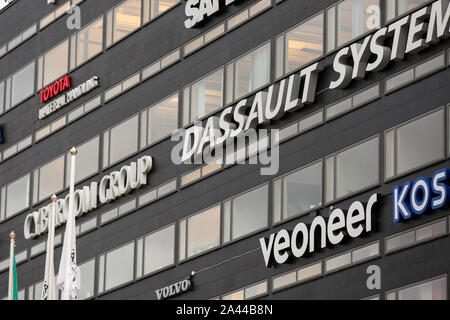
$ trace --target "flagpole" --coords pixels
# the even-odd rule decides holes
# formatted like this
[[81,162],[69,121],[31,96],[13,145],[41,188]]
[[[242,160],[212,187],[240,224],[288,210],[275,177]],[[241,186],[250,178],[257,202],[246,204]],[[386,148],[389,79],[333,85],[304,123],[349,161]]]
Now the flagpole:
[[72,263],[70,263],[72,260],[72,251],[74,247],[74,243],[72,243],[73,234],[71,233],[73,232],[74,216],[73,217],[74,212],[73,208],[75,176],[75,165],[77,150],[74,146],[70,151],[71,155],[71,162],[70,183],[69,206],[68,218],[67,219],[66,232],[67,232],[66,236],[68,247],[65,253],[66,255],[65,276],[64,281],[63,300],[70,300],[72,287],[72,277],[70,276],[72,273]]
[[9,236],[10,236],[10,255],[9,272],[9,276],[8,295],[8,300],[13,300],[13,295],[14,279],[13,270],[14,252],[15,238],[16,236],[14,232],[15,231],[12,231]]
[[52,203],[53,201],[49,226],[49,235],[48,239],[49,243],[48,247],[50,251],[49,252],[49,267],[48,288],[48,300],[55,300],[56,298],[55,296],[54,298],[55,288],[54,263],[54,235],[55,231],[56,213],[56,206],[57,196],[54,194],[51,198]]

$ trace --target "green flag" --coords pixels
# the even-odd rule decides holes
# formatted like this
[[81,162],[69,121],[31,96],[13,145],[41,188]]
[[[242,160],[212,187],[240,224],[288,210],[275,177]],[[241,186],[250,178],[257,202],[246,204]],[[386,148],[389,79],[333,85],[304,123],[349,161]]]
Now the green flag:
[[13,263],[13,300],[18,300],[18,293],[17,276],[16,264],[15,255],[15,250],[14,248]]

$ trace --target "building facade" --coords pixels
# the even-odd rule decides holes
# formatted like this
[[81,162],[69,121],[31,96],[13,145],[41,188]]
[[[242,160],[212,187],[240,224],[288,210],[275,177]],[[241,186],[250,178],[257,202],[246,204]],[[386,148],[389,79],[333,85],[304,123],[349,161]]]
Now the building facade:
[[[450,8],[448,1],[402,0],[251,0],[215,1],[141,0],[59,0],[55,2],[14,0],[0,11],[0,282],[0,297],[7,296],[10,230],[17,234],[16,255],[20,299],[39,300],[42,292],[50,196],[58,195],[55,261],[57,271],[61,254],[69,181],[70,147],[78,147],[76,167],[77,258],[81,273],[80,299],[447,299],[450,295],[450,216],[447,207],[447,171],[450,161],[450,39]],[[238,106],[242,107],[242,128],[269,129],[277,135],[259,133],[258,140],[225,153],[223,160],[207,164],[175,164],[173,157],[180,140],[171,141],[171,133],[189,129],[200,119],[204,128],[228,113],[239,127]],[[233,164],[239,160],[254,159],[255,150],[267,155],[276,172],[263,175],[263,158],[256,164]]]

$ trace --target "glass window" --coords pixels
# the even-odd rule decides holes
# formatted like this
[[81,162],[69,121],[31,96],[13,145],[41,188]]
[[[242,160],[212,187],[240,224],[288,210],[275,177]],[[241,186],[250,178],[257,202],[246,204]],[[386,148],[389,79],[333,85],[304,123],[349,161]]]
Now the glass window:
[[320,161],[308,166],[274,181],[274,204],[278,204],[274,208],[274,222],[278,222],[308,211],[322,205],[322,161]]
[[[216,206],[190,217],[185,220],[180,221],[180,244],[185,244],[186,248],[182,245],[180,245],[180,261],[185,257],[190,257],[201,253],[212,248],[217,247],[220,243],[220,205]],[[183,254],[187,251],[187,255]],[[186,221],[187,219],[187,223],[183,223]],[[183,240],[184,237],[186,241]]]
[[54,193],[61,191],[64,187],[64,156],[62,156],[48,163],[37,170],[39,173],[38,190],[35,189],[34,192],[38,194],[38,201],[42,200],[49,197]]
[[268,226],[268,184],[258,188],[229,200],[224,203],[225,213],[225,225],[231,227],[231,232],[224,230],[224,234],[231,235],[231,240],[229,236],[223,238],[225,242],[242,237],[250,233]]
[[444,157],[444,111],[441,107],[439,110],[388,131],[385,135],[385,157],[386,167],[385,176],[387,179],[410,171]]
[[105,148],[107,153],[109,153],[109,158],[107,154],[103,155],[104,159],[109,159],[106,166],[117,162],[138,151],[138,122],[139,118],[137,114],[131,118],[123,122],[107,131],[104,136],[104,139],[107,139],[108,134],[110,140],[108,144],[109,148]]
[[281,59],[284,61],[277,61],[277,68],[285,68],[282,70],[277,70],[277,77],[279,77],[294,70],[323,55],[324,29],[324,15],[322,13],[297,26],[285,34],[281,36],[281,40],[277,41],[277,60]]
[[153,106],[148,109],[148,114],[147,143],[150,144],[155,142],[169,135],[178,128],[178,101],[179,103],[178,93],[160,102]]
[[252,51],[228,65],[227,70],[228,70],[227,77],[232,77],[234,80],[234,89],[227,92],[227,104],[269,83],[270,79],[270,42]]
[[267,293],[267,280],[265,280],[261,282],[236,291],[222,296],[222,300],[245,300],[252,299]]
[[222,297],[222,300],[244,300],[244,290],[241,290],[225,295]]
[[[144,2],[149,2],[151,1],[150,8],[150,18],[152,19],[156,17],[166,11],[180,2],[180,0],[148,0],[144,0]],[[148,21],[148,13],[144,12],[145,21]],[[148,4],[147,4],[145,9],[146,11],[148,7]]]
[[7,218],[29,207],[30,178],[29,173],[23,177],[9,184],[6,188],[6,199],[4,199],[2,194],[2,201],[0,202],[6,201],[6,216]]
[[105,254],[106,259],[105,266],[105,279],[104,290],[108,290],[115,287],[130,281],[134,279],[134,242],[131,243],[109,252]]
[[4,105],[5,91],[5,82],[3,81],[1,82],[0,83],[0,114],[3,113],[4,109]]
[[400,289],[391,291],[386,294],[387,300],[446,300],[447,298],[447,279],[445,275],[444,276],[418,284],[410,286]]
[[246,300],[249,299],[251,299],[262,295],[267,293],[267,280],[255,285],[247,287],[244,291],[244,296]]
[[79,266],[80,270],[80,288],[78,291],[78,295],[79,299],[87,299],[93,296],[94,296],[94,289],[95,267],[95,259],[93,259],[89,261],[84,263]]
[[[328,38],[336,41],[333,43],[328,40],[328,51],[340,46],[371,30],[376,29],[380,27],[380,7],[379,0],[346,0],[339,3],[339,4],[328,9]],[[333,25],[333,21],[337,21],[337,31]],[[336,16],[332,16],[334,13]]]
[[[126,0],[121,4],[116,7],[112,10],[113,14],[112,15],[113,20],[112,23],[108,22],[107,27],[113,30],[108,30],[107,34],[113,38],[108,42],[109,44],[114,43],[118,41],[126,36],[141,26],[141,0]],[[108,18],[111,19],[111,15],[108,15]]]
[[174,263],[175,243],[175,225],[172,225],[161,230],[151,234],[145,237],[144,246],[144,274],[148,274],[156,271],[161,269]]
[[393,235],[386,238],[386,253],[389,253],[400,250],[417,245],[425,241],[431,240],[442,236],[447,234],[446,227],[447,220],[445,218],[413,229],[408,231]]
[[273,290],[277,290],[279,289],[295,283],[297,280],[297,275],[296,271],[295,271],[284,274],[273,278],[272,284]]
[[91,58],[95,55],[102,51],[103,39],[103,16],[89,25],[79,32],[76,36],[76,66],[78,66]]
[[28,299],[31,300],[42,300],[42,293],[43,285],[44,281],[43,280],[30,286],[28,292]]
[[66,40],[60,44],[52,49],[48,51],[40,58],[39,67],[39,75],[43,77],[38,80],[39,88],[41,88],[49,84],[53,81],[58,79],[64,75],[68,72],[69,56],[69,40]]
[[335,175],[326,177],[327,185],[334,185],[327,188],[327,193],[326,198],[328,202],[345,196],[366,188],[377,184],[379,180],[379,139],[376,137],[359,144],[336,154],[328,158],[326,162],[326,172]]
[[[75,178],[75,182],[77,183],[94,174],[98,172],[99,166],[99,135],[89,141],[77,147],[78,152],[76,158]],[[70,179],[71,157],[70,153],[66,153],[66,158],[67,163],[66,170],[66,187],[68,187],[70,183]]]
[[405,13],[414,9],[420,5],[431,1],[429,0],[386,0],[386,8],[387,20],[390,20],[395,18]]
[[[35,77],[35,62],[33,61],[19,71],[12,75],[11,86],[11,107],[12,107],[23,101],[26,98],[34,94],[35,87],[34,89]],[[7,105],[7,110],[9,107]]]
[[322,262],[319,262],[314,264],[301,268],[297,271],[297,280],[301,282],[301,281],[305,281],[313,278],[318,276],[322,274]]
[[209,114],[221,108],[223,104],[223,69],[220,69],[186,88],[185,89],[187,99],[184,102],[184,111],[185,117],[183,120],[183,125],[187,125],[197,119],[200,119]]

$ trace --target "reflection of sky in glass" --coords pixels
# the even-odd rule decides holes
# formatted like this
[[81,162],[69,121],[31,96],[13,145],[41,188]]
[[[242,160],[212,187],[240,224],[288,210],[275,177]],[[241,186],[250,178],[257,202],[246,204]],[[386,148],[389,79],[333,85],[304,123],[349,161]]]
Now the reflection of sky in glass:
[[188,244],[188,255],[189,257],[217,246],[220,244],[220,206],[216,206],[203,212],[189,218],[188,221],[188,232],[187,236]]

